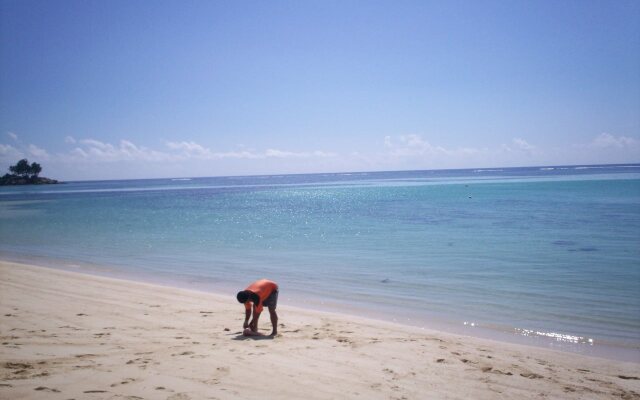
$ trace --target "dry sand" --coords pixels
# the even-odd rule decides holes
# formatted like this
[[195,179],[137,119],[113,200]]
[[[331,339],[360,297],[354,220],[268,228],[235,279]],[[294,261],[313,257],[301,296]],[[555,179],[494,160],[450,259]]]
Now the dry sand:
[[[0,261],[0,398],[5,399],[311,399],[511,399],[515,398],[622,399],[640,398],[640,364],[620,362],[432,331],[420,330],[382,322],[280,306],[280,335],[274,339],[241,337],[243,310],[232,295],[221,296]],[[268,315],[262,315],[261,330],[268,333],[271,328]]]

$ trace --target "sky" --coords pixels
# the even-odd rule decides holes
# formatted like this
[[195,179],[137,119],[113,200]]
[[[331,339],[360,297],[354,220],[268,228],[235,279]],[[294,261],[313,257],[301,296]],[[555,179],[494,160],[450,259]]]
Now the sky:
[[43,165],[43,176],[65,180],[113,179],[526,166],[640,162],[640,1],[522,1],[371,1],[145,1],[65,1],[0,0],[0,173],[23,157]]

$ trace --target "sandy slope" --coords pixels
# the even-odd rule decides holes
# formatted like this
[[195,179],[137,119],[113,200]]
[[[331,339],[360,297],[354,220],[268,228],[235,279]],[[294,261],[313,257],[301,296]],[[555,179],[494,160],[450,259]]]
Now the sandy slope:
[[[279,306],[281,335],[273,339],[248,339],[239,335],[244,311],[231,294],[226,297],[5,262],[0,264],[0,399],[243,399],[254,398],[277,399],[416,399],[435,398],[468,399],[558,398],[583,399],[640,398],[640,364],[625,363],[404,327],[380,322]],[[270,333],[269,315],[263,315],[261,329]]]

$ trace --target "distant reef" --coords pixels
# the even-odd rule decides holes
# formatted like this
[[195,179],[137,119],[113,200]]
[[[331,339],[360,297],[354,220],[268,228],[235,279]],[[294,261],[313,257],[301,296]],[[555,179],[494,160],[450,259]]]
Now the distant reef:
[[57,180],[44,177],[27,177],[9,174],[5,174],[4,176],[0,177],[0,186],[13,185],[30,185],[53,184],[58,184],[63,183]]

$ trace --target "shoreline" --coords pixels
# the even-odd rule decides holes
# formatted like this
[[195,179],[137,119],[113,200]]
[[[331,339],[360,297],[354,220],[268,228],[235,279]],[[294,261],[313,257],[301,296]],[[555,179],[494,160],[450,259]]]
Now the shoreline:
[[[2,337],[0,373],[0,397],[20,399],[117,398],[131,396],[147,398],[187,399],[210,398],[248,398],[269,393],[270,398],[292,399],[361,398],[381,399],[422,398],[427,389],[430,397],[459,399],[524,398],[640,398],[639,364],[616,361],[417,328],[363,318],[309,310],[283,305],[278,307],[280,317],[279,336],[271,340],[253,340],[241,336],[242,311],[237,304],[220,295],[22,264],[0,261],[0,333]],[[260,327],[265,333],[271,329],[268,318],[262,317]],[[251,366],[260,369],[259,374],[251,374]]]
[[[489,327],[480,323],[460,322],[432,316],[417,318],[409,313],[401,315],[390,311],[382,312],[378,309],[372,309],[357,305],[343,303],[336,299],[323,299],[319,297],[308,299],[300,298],[300,294],[294,292],[294,298],[289,294],[280,297],[280,305],[301,304],[295,308],[340,315],[345,318],[362,317],[368,320],[397,324],[406,328],[424,329],[451,334],[539,348],[617,361],[640,363],[640,347],[633,345],[604,343],[600,340],[590,343],[584,338],[561,333],[534,332],[523,328]],[[226,283],[197,281],[183,277],[180,279],[168,272],[145,271],[124,271],[121,266],[108,266],[99,264],[40,256],[25,257],[18,255],[14,257],[3,255],[0,261],[34,266],[38,267],[134,282],[221,296],[223,298],[234,298],[239,286]]]
[[[330,300],[319,298],[301,299],[299,293],[295,293],[292,299],[289,294],[280,298],[280,305],[301,304],[296,308],[341,315],[346,318],[361,316],[368,320],[390,323],[412,328],[432,330],[445,333],[461,335],[507,343],[522,345],[612,360],[640,363],[640,348],[634,345],[612,344],[576,342],[570,341],[576,336],[569,336],[570,339],[538,335],[533,335],[523,330],[516,332],[517,328],[513,330],[487,327],[477,323],[457,323],[452,320],[432,318],[433,316],[418,318],[410,314],[402,315],[389,311],[385,312],[356,305],[342,303],[337,299]],[[14,259],[2,257],[0,262],[5,261],[45,268],[102,277],[186,290],[234,298],[239,286],[217,282],[204,282],[186,278],[178,279],[172,273],[151,271],[125,271],[119,266],[112,266],[68,260],[60,260],[48,257],[18,257]]]

